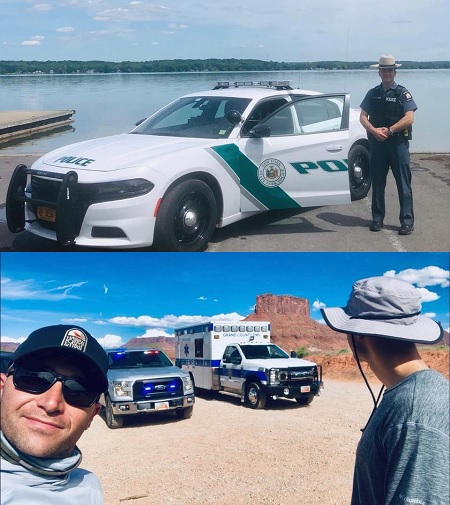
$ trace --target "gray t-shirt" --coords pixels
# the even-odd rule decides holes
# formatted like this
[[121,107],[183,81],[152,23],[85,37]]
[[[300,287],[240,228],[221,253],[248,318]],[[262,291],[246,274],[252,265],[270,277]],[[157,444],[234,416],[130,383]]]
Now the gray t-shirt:
[[449,382],[440,374],[432,370],[423,370],[413,374],[400,383],[386,391],[379,406],[365,430],[357,447],[352,499],[351,505],[449,505],[449,477],[450,473],[449,458]]

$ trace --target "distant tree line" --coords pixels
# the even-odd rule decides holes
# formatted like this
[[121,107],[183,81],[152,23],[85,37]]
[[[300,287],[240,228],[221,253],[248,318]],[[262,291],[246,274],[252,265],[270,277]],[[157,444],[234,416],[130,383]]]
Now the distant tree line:
[[[362,61],[358,62],[328,61],[306,62],[279,62],[248,59],[192,59],[188,60],[177,59],[173,60],[160,60],[137,62],[126,61],[120,62],[92,61],[77,61],[73,60],[61,61],[0,61],[0,75],[13,74],[31,74],[42,73],[46,74],[123,73],[190,72],[222,72],[233,71],[237,72],[250,71],[282,71],[305,70],[355,70],[368,68],[373,62]],[[407,61],[402,63],[402,69],[450,69],[450,61],[419,62]]]

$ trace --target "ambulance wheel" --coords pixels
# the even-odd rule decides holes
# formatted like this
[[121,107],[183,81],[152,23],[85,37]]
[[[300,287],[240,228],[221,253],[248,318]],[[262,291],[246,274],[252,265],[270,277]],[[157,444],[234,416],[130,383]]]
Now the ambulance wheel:
[[192,417],[193,411],[193,406],[189,406],[189,407],[177,409],[175,411],[176,415],[178,419],[188,419]]
[[314,398],[313,394],[309,396],[305,397],[296,398],[297,403],[301,406],[305,406],[310,405]]
[[265,407],[267,399],[266,391],[262,387],[261,383],[254,381],[256,382],[251,382],[247,385],[246,390],[246,401],[250,408],[257,409],[262,409]]
[[213,192],[207,184],[199,180],[187,180],[182,182],[169,191],[164,197],[159,208],[156,218],[154,237],[154,243],[155,249],[162,251],[187,252],[197,252],[202,251],[206,248],[215,229],[217,218],[217,207]]
[[367,196],[371,185],[372,179],[370,165],[369,152],[367,148],[361,145],[356,145],[350,149],[349,155],[348,166],[350,185],[351,200],[354,201],[359,200]]
[[116,416],[113,412],[112,405],[110,400],[108,396],[105,399],[105,414],[106,422],[107,426],[111,429],[115,429],[120,428],[123,426],[123,416]]

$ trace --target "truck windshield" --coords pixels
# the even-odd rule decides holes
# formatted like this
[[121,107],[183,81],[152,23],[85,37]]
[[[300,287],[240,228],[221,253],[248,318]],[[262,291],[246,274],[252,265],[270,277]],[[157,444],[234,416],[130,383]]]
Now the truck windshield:
[[241,345],[242,351],[247,359],[260,359],[283,358],[289,358],[289,355],[279,347],[273,344],[266,345]]
[[162,352],[158,350],[150,350],[146,351],[139,351],[125,352],[121,351],[108,353],[109,362],[109,366],[111,369],[126,368],[161,367],[172,366],[172,364],[168,357]]

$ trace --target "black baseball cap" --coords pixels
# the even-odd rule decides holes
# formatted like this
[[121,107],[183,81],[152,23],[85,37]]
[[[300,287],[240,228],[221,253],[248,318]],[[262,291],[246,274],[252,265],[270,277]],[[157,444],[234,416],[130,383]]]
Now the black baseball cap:
[[92,386],[100,392],[106,392],[108,385],[106,374],[108,367],[108,358],[106,353],[97,340],[84,329],[78,326],[66,325],[54,325],[40,328],[32,332],[27,338],[16,350],[11,359],[12,364],[17,361],[22,362],[51,353],[59,354],[62,353],[67,354],[77,360],[76,363],[82,363],[83,369],[87,373],[88,379],[93,381]]

